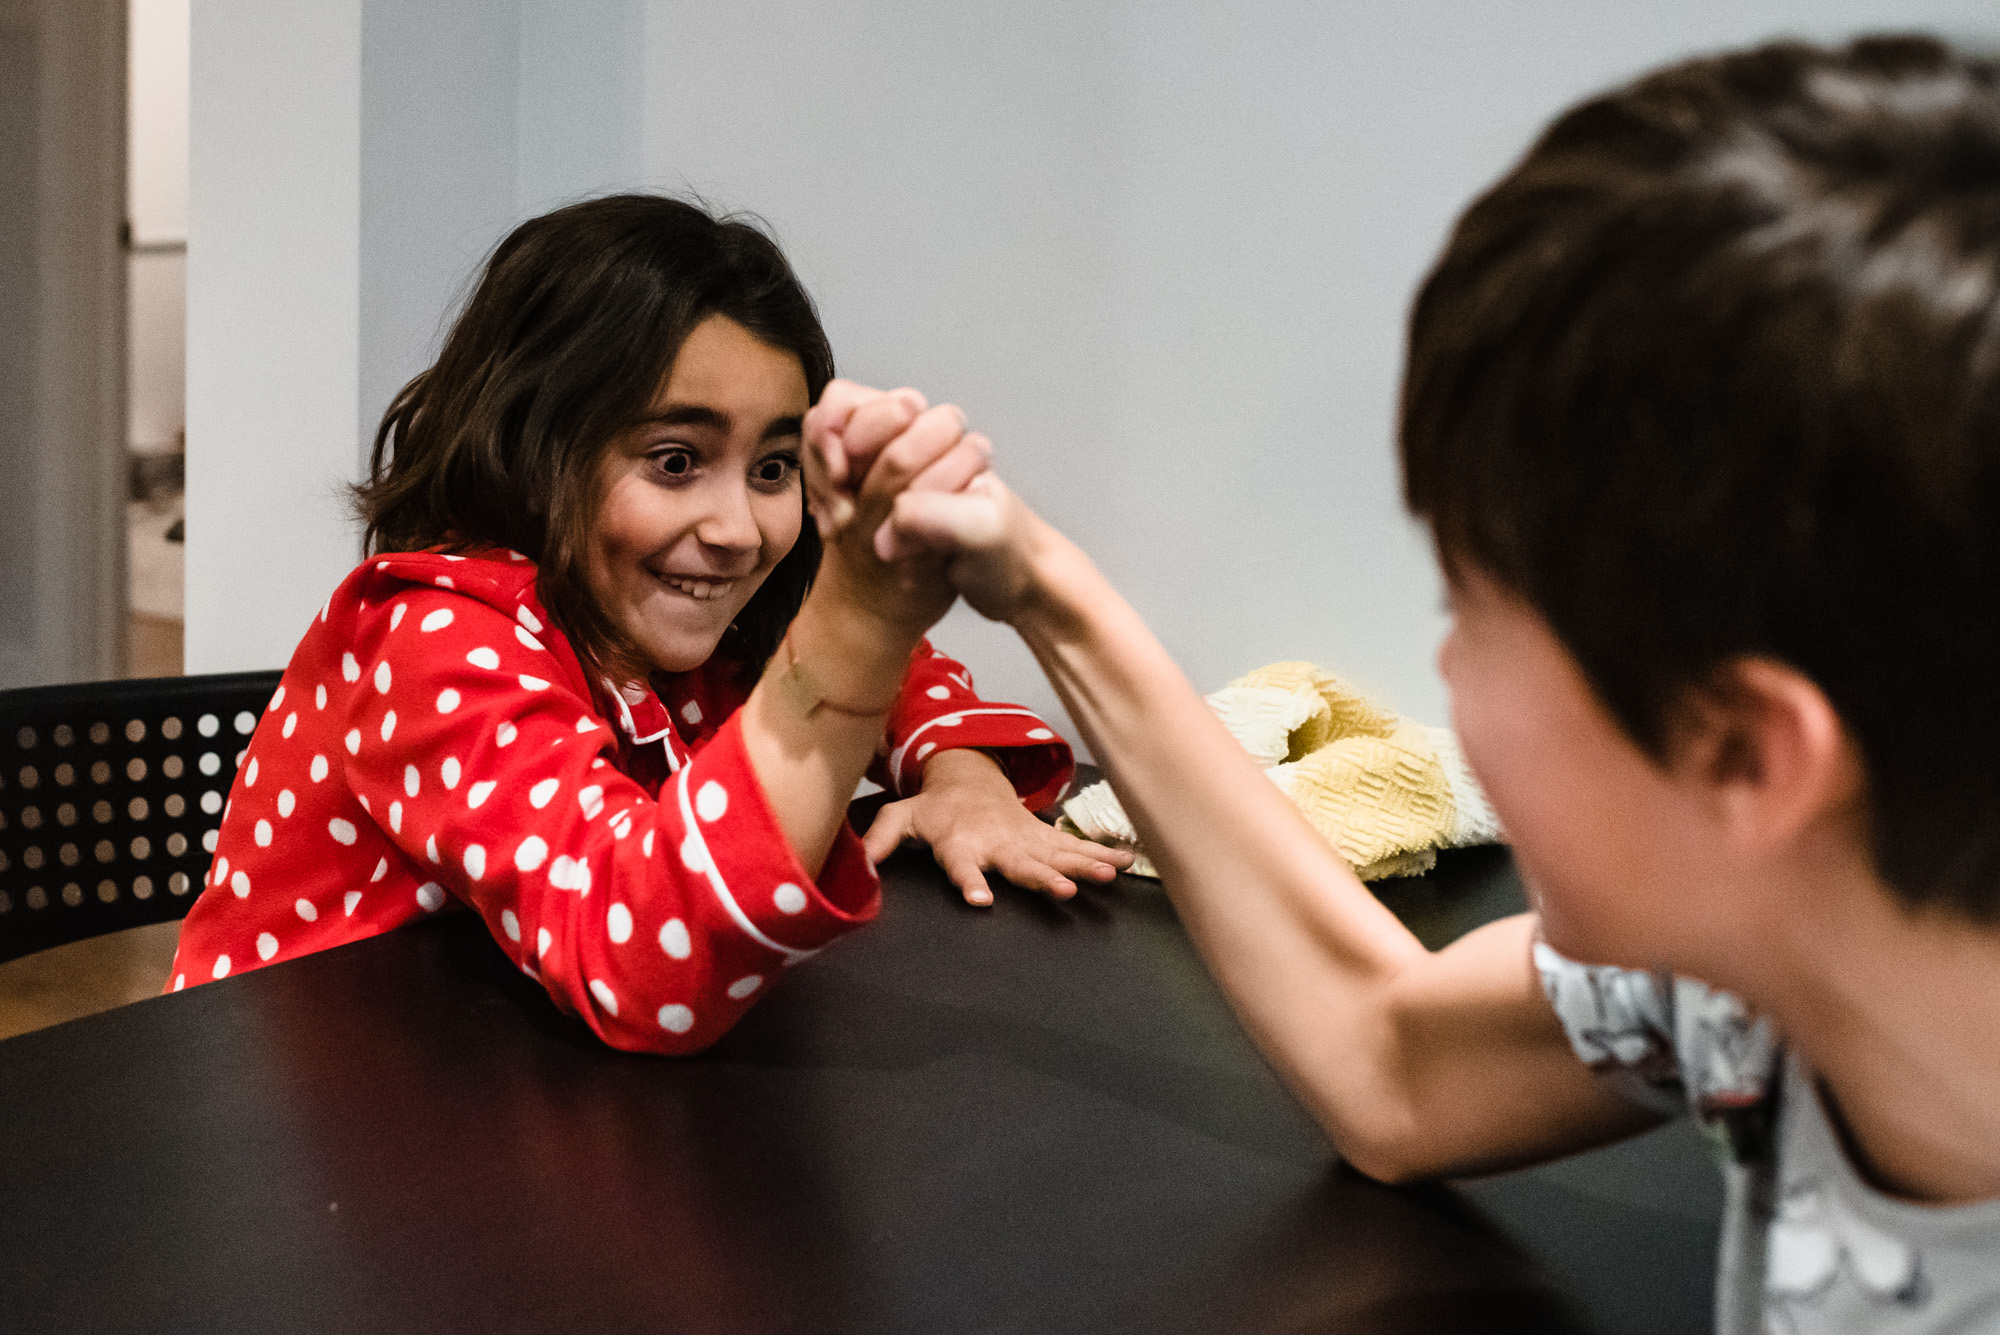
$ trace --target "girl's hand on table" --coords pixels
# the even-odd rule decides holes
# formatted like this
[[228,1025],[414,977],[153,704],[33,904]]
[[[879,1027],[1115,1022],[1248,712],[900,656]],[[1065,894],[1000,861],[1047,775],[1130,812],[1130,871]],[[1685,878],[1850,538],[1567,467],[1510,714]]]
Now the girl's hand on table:
[[915,796],[883,806],[863,840],[870,861],[878,864],[907,839],[928,843],[937,862],[970,905],[987,906],[994,900],[984,873],[993,870],[1018,886],[1063,899],[1075,894],[1078,880],[1106,883],[1133,861],[1130,853],[1093,844],[1047,826],[1025,809],[998,763],[977,750],[955,749],[935,753],[925,765],[922,790]]

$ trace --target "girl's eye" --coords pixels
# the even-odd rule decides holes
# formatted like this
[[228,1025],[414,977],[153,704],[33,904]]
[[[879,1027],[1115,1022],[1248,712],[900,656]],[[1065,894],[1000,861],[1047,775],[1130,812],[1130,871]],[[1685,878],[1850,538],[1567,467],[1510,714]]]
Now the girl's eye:
[[691,472],[694,462],[692,454],[685,450],[676,449],[662,452],[654,455],[654,461],[661,472],[670,477],[681,477]]
[[792,474],[799,467],[799,461],[795,457],[787,455],[774,455],[758,462],[753,471],[753,479],[761,484],[774,486],[788,482]]

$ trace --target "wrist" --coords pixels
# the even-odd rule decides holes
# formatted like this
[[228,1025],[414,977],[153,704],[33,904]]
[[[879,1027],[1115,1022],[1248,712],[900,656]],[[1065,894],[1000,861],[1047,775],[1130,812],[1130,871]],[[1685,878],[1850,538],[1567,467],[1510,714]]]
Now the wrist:
[[1025,581],[1008,622],[1025,639],[1065,637],[1073,632],[1091,601],[1092,590],[1104,582],[1087,556],[1058,530],[1036,516],[1022,546]]

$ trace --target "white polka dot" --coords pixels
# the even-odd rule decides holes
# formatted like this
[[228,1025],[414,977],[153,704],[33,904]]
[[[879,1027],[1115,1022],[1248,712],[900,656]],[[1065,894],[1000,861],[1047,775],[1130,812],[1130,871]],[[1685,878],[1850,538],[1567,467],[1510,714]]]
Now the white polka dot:
[[577,891],[587,893],[592,885],[587,859],[578,858],[573,859],[565,855],[558,855],[551,864],[548,879],[551,886],[558,889]]
[[276,937],[270,932],[259,933],[256,939],[256,949],[261,960],[268,961],[277,953],[278,945]]
[[400,800],[393,800],[390,805],[388,813],[390,827],[393,833],[399,834],[402,821],[402,804]]
[[501,926],[508,939],[518,943],[521,938],[521,931],[518,918],[512,909],[504,909],[501,914]]
[[212,968],[212,977],[218,980],[226,976],[230,971],[232,965],[228,955],[219,955],[216,959]]
[[483,669],[494,670],[498,668],[500,661],[498,655],[492,648],[482,646],[469,651],[466,656],[468,662]]
[[1025,735],[1027,739],[1041,741],[1052,740],[1055,736],[1054,732],[1045,728],[1038,728],[1027,731]]
[[355,890],[350,890],[343,896],[343,906],[345,915],[351,917],[362,897],[362,892]]
[[924,760],[927,756],[936,750],[936,744],[927,742],[920,747],[915,756],[916,760],[920,761]]
[[697,793],[695,805],[697,813],[701,820],[711,823],[721,818],[726,812],[728,805],[728,794],[719,783],[712,780],[703,784]]
[[435,835],[427,838],[426,851],[428,860],[434,864],[442,863]]
[[547,689],[549,684],[546,680],[523,674],[518,677],[519,684],[525,689],[531,691],[539,691]]
[[198,765],[200,772],[205,775],[214,775],[219,772],[221,761],[219,756],[214,752],[206,752],[200,758]]
[[690,700],[681,708],[681,715],[685,722],[691,726],[700,724],[703,717],[703,712],[698,702]]
[[289,788],[280,791],[277,801],[277,809],[281,818],[289,818],[296,806],[296,798]]
[[250,879],[245,872],[239,869],[233,873],[230,879],[230,887],[233,893],[239,898],[247,898],[251,890],[251,884]]
[[296,729],[298,717],[296,711],[288,714],[281,730],[281,737],[288,739],[292,736]]
[[597,785],[590,785],[580,790],[577,795],[578,806],[586,819],[594,819],[603,811],[603,788]]
[[346,681],[352,683],[359,679],[361,671],[357,660],[351,652],[343,653],[342,664],[342,675]]
[[691,830],[680,846],[680,856],[687,869],[694,872],[705,872],[709,865],[705,847],[699,840],[695,833]]
[[380,859],[370,878],[371,883],[380,882],[388,872],[388,860],[385,856]]
[[539,632],[544,628],[541,622],[535,615],[524,603],[517,607],[517,618],[529,631]]
[[541,809],[547,806],[559,789],[560,781],[555,778],[548,778],[536,783],[529,791],[529,800],[533,808]]
[[254,840],[259,847],[270,847],[273,837],[273,828],[268,820],[260,819],[256,822],[253,832]]
[[466,559],[464,556],[447,553],[443,554],[443,559],[449,562],[461,562]]
[[523,627],[517,627],[515,632],[517,640],[525,647],[534,651],[545,651],[543,644]]
[[363,810],[372,813],[372,808],[369,797],[364,794],[357,794],[356,799]]
[[937,720],[938,726],[957,726],[962,724],[963,720],[962,716],[958,714],[950,714],[942,717]]
[[545,841],[538,836],[531,835],[518,846],[514,858],[517,869],[524,872],[534,871],[542,865],[548,854],[548,847]]
[[255,786],[259,771],[259,762],[252,758],[244,774],[244,783],[246,788]]
[[925,694],[930,698],[936,700],[943,700],[950,697],[950,689],[941,685],[929,687]]
[[345,746],[351,755],[358,755],[361,739],[361,733],[359,729],[352,729],[345,735],[344,742]]
[[647,858],[652,857],[655,830],[649,829],[644,836],[642,842],[642,854]]
[[327,694],[324,684],[321,684],[316,687],[315,696],[315,703],[316,709],[323,710],[326,704]]
[[385,742],[390,740],[396,727],[397,717],[395,711],[391,710],[385,713],[380,730],[381,739]]
[[178,992],[184,989],[186,980],[185,974],[180,974],[176,976],[172,991]]
[[741,1000],[752,994],[760,987],[763,980],[761,976],[753,974],[741,978],[730,984],[726,991],[730,999]]
[[482,845],[468,845],[463,855],[463,863],[466,873],[475,881],[483,878],[486,865],[486,854]]
[[615,837],[621,840],[629,836],[632,829],[632,820],[629,814],[621,812],[611,820],[610,825]]
[[629,940],[633,931],[633,919],[629,909],[624,903],[613,903],[607,913],[607,933],[611,941],[616,944],[623,944]]
[[414,764],[408,764],[405,769],[404,784],[406,795],[413,798],[418,795],[420,788],[420,772]]
[[681,1004],[669,1004],[661,1007],[658,1013],[658,1022],[663,1029],[676,1034],[684,1034],[693,1027],[695,1017],[690,1008]]
[[598,979],[592,979],[588,985],[591,993],[607,1013],[614,1017],[618,1015],[618,1003],[616,995],[606,983]]
[[439,608],[425,615],[420,624],[420,631],[429,633],[439,630],[452,624],[454,617],[452,610],[448,608]]
[[597,721],[585,716],[579,718],[575,726],[576,732],[580,734],[591,732],[600,726]]
[[344,819],[335,818],[329,821],[328,830],[332,837],[341,845],[352,846],[357,840],[358,832],[354,824]]
[[219,837],[219,830],[211,829],[203,833],[202,844],[205,851],[212,853],[216,850]]
[[281,683],[277,688],[267,707],[267,711],[274,711],[281,706],[286,693],[286,687]]
[[537,958],[544,957],[552,945],[552,935],[547,928],[538,929],[537,940]]
[[518,730],[512,722],[503,721],[496,729],[496,744],[500,747],[505,747],[511,744],[518,736]]
[[455,584],[451,578],[447,576],[439,576],[434,579],[434,584],[438,587],[449,589],[455,588]]
[[398,603],[392,608],[391,625],[392,631],[398,628],[407,611],[407,605],[403,603]]
[[418,904],[427,912],[434,912],[441,908],[445,899],[445,893],[442,886],[435,882],[426,882],[417,888],[416,897]]
[[494,781],[481,781],[473,784],[468,791],[467,802],[468,808],[476,809],[484,803],[494,790],[497,785]]
[[448,790],[456,789],[461,777],[461,765],[456,757],[448,757],[440,764],[440,779],[444,787]]
[[307,899],[302,897],[295,901],[295,911],[300,918],[307,922],[315,922],[318,915],[316,907]]
[[679,960],[690,958],[692,945],[689,931],[683,920],[677,917],[668,920],[660,929],[659,940],[661,947],[669,957]]
[[456,689],[446,688],[438,696],[436,702],[437,711],[442,714],[448,714],[456,710],[462,701],[462,697]]
[[773,902],[780,912],[790,915],[798,914],[807,907],[808,900],[804,891],[795,884],[787,882],[778,886],[773,893]]
[[213,873],[213,883],[219,885],[226,883],[228,877],[229,861],[227,857],[222,857],[217,860]]

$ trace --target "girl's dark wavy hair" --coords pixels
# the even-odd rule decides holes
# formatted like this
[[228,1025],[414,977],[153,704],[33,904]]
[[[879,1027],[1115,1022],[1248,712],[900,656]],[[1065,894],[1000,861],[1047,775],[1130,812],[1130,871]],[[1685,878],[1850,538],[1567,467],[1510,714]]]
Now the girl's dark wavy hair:
[[[813,304],[774,241],[755,224],[672,198],[627,193],[574,204],[520,225],[497,246],[434,364],[396,394],[375,436],[368,480],[353,490],[368,552],[510,547],[537,562],[539,596],[590,669],[645,676],[646,660],[590,593],[587,576],[590,533],[600,500],[595,482],[599,460],[617,432],[643,418],[691,330],[711,316],[726,316],[769,345],[797,356],[813,402],[834,375],[832,352]],[[750,600],[718,648],[756,672],[772,654],[810,587],[822,553],[817,527],[804,515],[798,541]]]
[[1407,503],[1431,526],[1446,564],[1485,573],[1539,611],[1632,739],[1662,758],[1687,700],[1726,689],[1730,661],[1759,655],[1792,665],[1824,690],[1863,756],[1876,869],[1908,905],[2000,922],[2000,915],[2000,369],[2000,68],[1926,37],[1884,36],[1833,49],[1786,43],[1677,64],[1578,106],[1554,122],[1521,162],[1466,211],[1413,307],[1400,428]]

